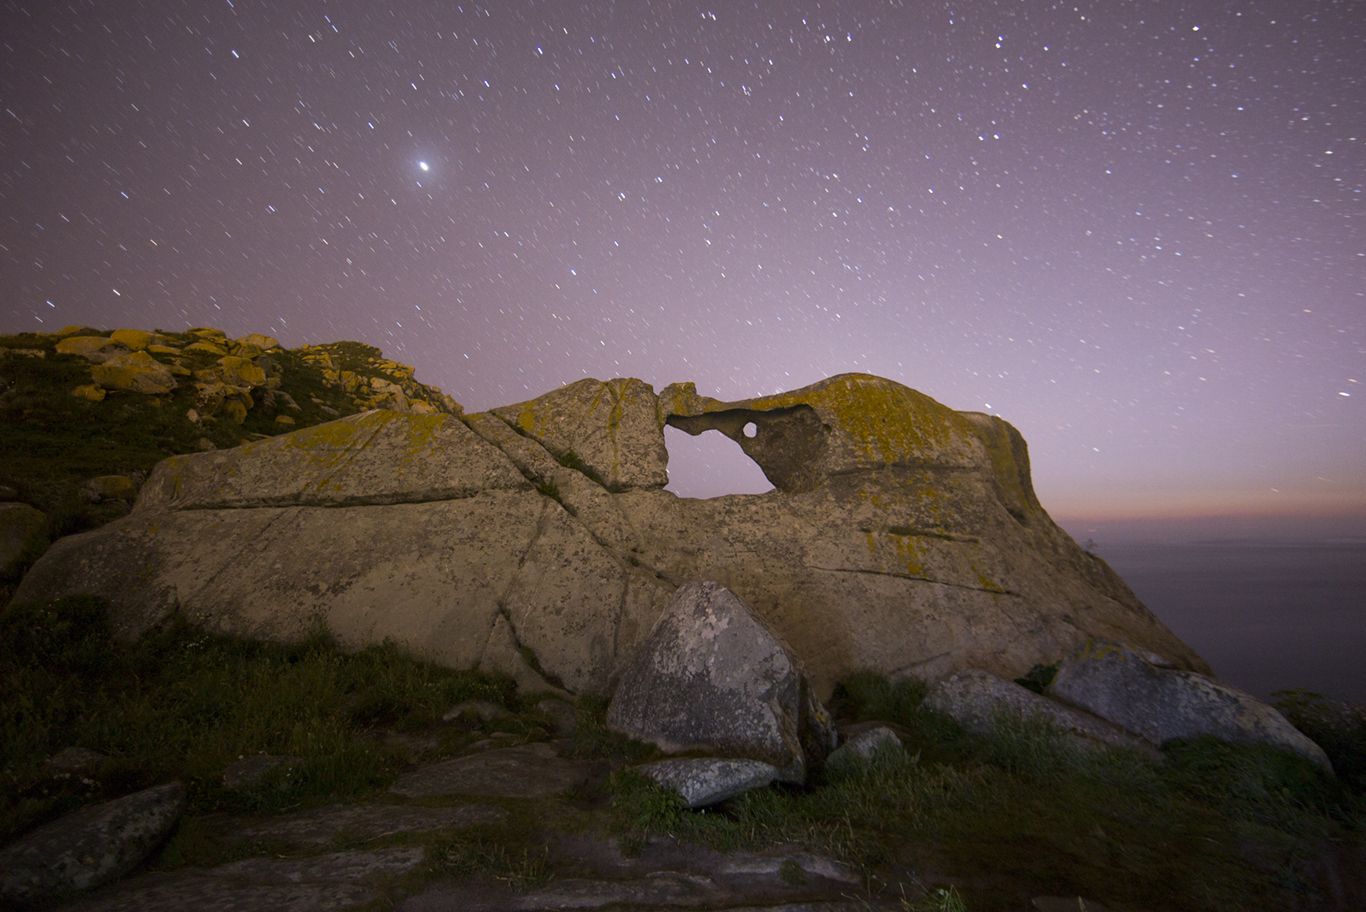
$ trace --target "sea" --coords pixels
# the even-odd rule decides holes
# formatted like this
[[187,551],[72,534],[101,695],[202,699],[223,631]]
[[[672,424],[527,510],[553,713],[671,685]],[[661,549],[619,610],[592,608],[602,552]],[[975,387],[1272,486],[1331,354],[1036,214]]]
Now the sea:
[[1094,543],[1093,550],[1113,567],[1154,614],[1207,660],[1221,680],[1264,699],[1282,689],[1302,689],[1366,705],[1366,541],[1311,541],[1209,540],[1178,543]]

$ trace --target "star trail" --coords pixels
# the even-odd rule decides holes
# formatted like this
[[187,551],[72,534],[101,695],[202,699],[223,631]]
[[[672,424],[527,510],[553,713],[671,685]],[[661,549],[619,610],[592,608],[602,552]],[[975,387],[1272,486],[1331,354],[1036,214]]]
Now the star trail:
[[697,381],[701,393],[733,399],[798,387],[843,370],[873,372],[913,386],[956,408],[999,413],[1026,434],[1042,502],[1061,516],[1366,513],[1366,245],[1361,228],[1366,120],[1366,19],[1352,2],[1002,2],[438,2],[434,0],[129,0],[122,2],[0,2],[0,331],[53,331],[67,324],[270,332],[288,345],[352,338],[377,345],[474,410],[527,398],[585,376]]

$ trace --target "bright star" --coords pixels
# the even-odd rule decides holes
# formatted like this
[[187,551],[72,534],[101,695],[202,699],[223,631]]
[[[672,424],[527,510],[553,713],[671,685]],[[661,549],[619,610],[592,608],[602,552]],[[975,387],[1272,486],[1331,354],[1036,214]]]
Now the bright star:
[[427,161],[419,161],[418,166],[421,171],[426,172],[430,171],[430,167]]

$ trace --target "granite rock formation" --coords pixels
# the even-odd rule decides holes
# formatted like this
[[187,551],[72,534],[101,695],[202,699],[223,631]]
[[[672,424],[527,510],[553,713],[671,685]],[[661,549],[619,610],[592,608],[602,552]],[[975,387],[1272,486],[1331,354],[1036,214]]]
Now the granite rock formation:
[[[230,449],[167,459],[155,468],[130,515],[89,533],[61,540],[27,574],[16,597],[30,600],[86,591],[107,598],[120,631],[135,635],[177,610],[220,629],[261,637],[294,638],[322,621],[344,642],[360,645],[388,638],[444,663],[505,671],[533,686],[608,693],[678,585],[689,579],[716,579],[753,607],[802,660],[818,698],[853,669],[932,677],[970,667],[1012,678],[1095,637],[1127,643],[1183,668],[1206,671],[1203,661],[1150,614],[1103,561],[1085,552],[1048,518],[1032,491],[1025,442],[1013,427],[994,416],[954,411],[896,382],[848,373],[787,393],[730,403],[699,396],[692,384],[670,385],[658,394],[640,380],[581,381],[532,401],[477,414],[406,414],[378,410]],[[736,441],[773,482],[773,493],[691,500],[667,492],[666,424],[693,434],[716,430]]]

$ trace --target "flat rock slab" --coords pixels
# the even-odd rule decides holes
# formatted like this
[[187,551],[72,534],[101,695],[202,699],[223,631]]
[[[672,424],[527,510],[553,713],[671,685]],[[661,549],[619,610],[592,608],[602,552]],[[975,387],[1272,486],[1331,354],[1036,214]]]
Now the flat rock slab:
[[713,805],[751,790],[768,786],[781,777],[781,771],[771,764],[749,759],[679,758],[660,761],[635,767],[636,771],[646,776],[662,787],[679,795],[687,806],[694,809]]
[[167,836],[183,811],[186,795],[184,784],[172,782],[76,811],[41,827],[0,850],[0,905],[38,902],[95,888],[122,876],[143,861]]
[[213,868],[151,874],[130,880],[104,893],[61,908],[60,912],[112,912],[135,909],[139,912],[180,912],[189,908],[201,912],[319,912],[348,909],[380,898],[374,882],[411,872],[423,862],[425,854],[421,847],[401,847],[367,852],[348,852],[301,858],[251,858]]
[[230,838],[276,841],[302,846],[319,846],[341,839],[364,841],[411,833],[420,833],[449,829],[461,829],[475,825],[502,823],[508,815],[503,808],[474,804],[456,807],[416,807],[404,805],[340,805],[231,827]]
[[514,747],[492,749],[419,768],[401,776],[389,791],[395,794],[412,798],[455,796],[476,796],[518,798],[547,797],[560,794],[582,783],[588,776],[590,765],[560,757],[549,744],[538,743]]

